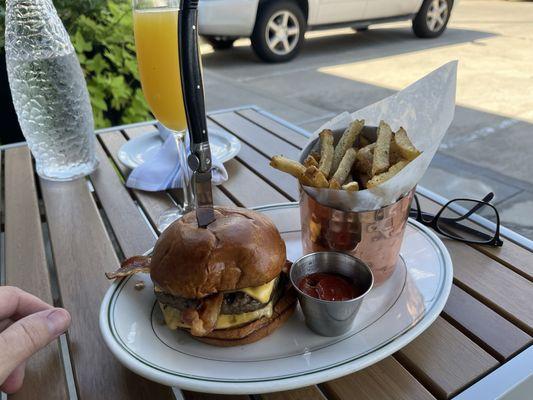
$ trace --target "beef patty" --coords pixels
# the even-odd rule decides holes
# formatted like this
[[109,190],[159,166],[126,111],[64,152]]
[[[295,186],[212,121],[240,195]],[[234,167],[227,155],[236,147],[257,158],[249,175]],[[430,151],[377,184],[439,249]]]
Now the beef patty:
[[[240,314],[257,310],[265,307],[268,303],[262,303],[245,293],[240,291],[230,292],[224,294],[223,302],[221,308],[221,314]],[[189,299],[172,295],[168,293],[160,291],[155,291],[155,294],[158,301],[178,309],[182,311],[186,309],[198,307],[200,302],[196,299]],[[287,278],[281,274],[277,283],[271,294],[269,301],[276,303],[281,296],[284,288],[287,282]]]

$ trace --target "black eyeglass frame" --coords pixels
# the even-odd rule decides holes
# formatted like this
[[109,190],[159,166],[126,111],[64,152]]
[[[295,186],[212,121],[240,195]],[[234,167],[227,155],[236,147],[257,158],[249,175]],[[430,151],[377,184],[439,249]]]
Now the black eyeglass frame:
[[[413,196],[416,206],[416,220],[423,225],[431,228],[440,234],[449,238],[467,243],[493,246],[500,247],[504,244],[500,237],[500,219],[499,214],[496,208],[486,200],[492,199],[494,193],[491,193],[482,200],[478,200],[462,198],[453,199],[449,201],[439,210],[437,214],[433,215],[426,213],[421,210],[420,203],[416,194]],[[447,209],[450,204],[459,201],[466,201],[478,203],[476,206],[460,217],[467,218],[478,209],[484,206],[488,206],[494,210],[496,217],[496,228],[493,237],[485,242],[472,240],[467,239],[452,235],[443,230],[439,227],[438,222],[443,212]],[[486,234],[463,225],[460,225],[460,229],[470,232],[479,236],[490,236]],[[414,211],[411,207],[410,214]]]

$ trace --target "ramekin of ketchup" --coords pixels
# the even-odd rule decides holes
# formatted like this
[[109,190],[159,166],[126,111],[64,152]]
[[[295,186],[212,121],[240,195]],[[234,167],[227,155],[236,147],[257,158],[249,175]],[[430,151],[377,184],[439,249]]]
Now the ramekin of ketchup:
[[336,336],[344,334],[351,330],[356,315],[365,297],[371,290],[374,280],[371,269],[362,261],[346,253],[331,251],[317,252],[306,255],[294,262],[290,271],[290,277],[292,284],[296,287],[298,299],[305,318],[306,325],[313,331],[324,336]]
[[298,288],[304,293],[315,298],[328,301],[344,301],[353,299],[360,296],[365,290],[357,286],[348,278],[340,274],[332,273],[314,273],[301,278],[298,284]]

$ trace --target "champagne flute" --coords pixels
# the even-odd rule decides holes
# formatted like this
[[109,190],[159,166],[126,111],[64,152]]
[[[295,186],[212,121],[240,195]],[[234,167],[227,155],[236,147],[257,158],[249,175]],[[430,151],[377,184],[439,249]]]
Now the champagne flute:
[[188,167],[185,141],[187,125],[181,81],[178,41],[178,24],[179,0],[133,0],[133,12],[134,30],[137,58],[143,93],[155,117],[174,135],[178,151],[178,155],[181,172],[181,180],[183,192],[183,206],[179,206],[166,210],[159,218],[158,227],[161,232],[175,220],[194,208],[194,195],[192,189],[190,172]]

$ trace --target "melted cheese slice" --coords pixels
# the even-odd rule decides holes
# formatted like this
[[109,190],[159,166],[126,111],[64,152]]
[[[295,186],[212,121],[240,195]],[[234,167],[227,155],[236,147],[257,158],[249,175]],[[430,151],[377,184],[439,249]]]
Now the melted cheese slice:
[[266,283],[260,286],[255,287],[251,287],[240,289],[238,290],[247,294],[251,297],[257,300],[262,303],[267,303],[270,299],[273,290],[277,282],[277,277],[269,282]]
[[[220,314],[215,325],[215,329],[225,329],[237,326],[254,321],[263,317],[271,318],[273,311],[273,304],[270,302],[267,306],[255,311],[240,314],[230,315]],[[178,327],[185,328],[190,328],[190,325],[186,324],[181,321],[181,314],[179,310],[170,306],[165,306],[159,303],[167,326],[171,329],[177,329]]]

